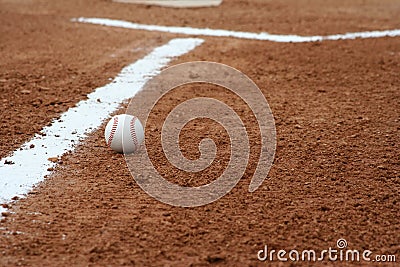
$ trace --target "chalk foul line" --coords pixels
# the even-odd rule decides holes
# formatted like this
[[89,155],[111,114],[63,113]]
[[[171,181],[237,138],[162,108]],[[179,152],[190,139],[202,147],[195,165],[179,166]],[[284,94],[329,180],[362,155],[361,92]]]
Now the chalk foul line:
[[238,31],[222,30],[203,28],[181,27],[150,25],[134,23],[126,21],[101,18],[87,18],[81,17],[72,19],[73,22],[87,23],[113,27],[117,27],[130,29],[141,30],[165,32],[179,34],[200,36],[231,37],[245,39],[262,40],[276,42],[292,43],[311,42],[330,40],[338,40],[362,38],[369,38],[392,37],[400,36],[400,29],[377,31],[358,32],[323,36],[310,36],[288,35],[269,34],[265,32],[259,33],[244,32]]
[[[197,38],[178,38],[170,41],[166,44],[156,48],[149,54],[143,58],[123,68],[112,82],[102,87],[87,95],[88,99],[81,101],[74,107],[63,113],[59,119],[53,121],[51,125],[46,127],[30,141],[22,145],[20,149],[15,150],[12,155],[0,160],[0,204],[10,202],[14,196],[22,197],[31,190],[34,185],[44,180],[46,175],[50,174],[49,168],[55,167],[56,163],[49,161],[49,158],[60,157],[65,153],[74,149],[77,144],[91,132],[100,127],[104,120],[120,107],[121,103],[136,95],[142,88],[147,81],[159,73],[174,57],[178,57],[192,50],[205,41]],[[0,206],[0,218],[2,211],[7,210]]]

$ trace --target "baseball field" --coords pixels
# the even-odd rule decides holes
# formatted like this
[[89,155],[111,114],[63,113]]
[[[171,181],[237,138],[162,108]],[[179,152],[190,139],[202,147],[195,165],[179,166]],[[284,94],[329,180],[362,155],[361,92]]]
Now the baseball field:
[[[398,266],[400,258],[400,0],[226,0],[212,7],[179,8],[98,0],[0,0],[0,266]],[[144,125],[145,141],[137,153],[125,155],[113,151],[106,142],[104,132],[107,122],[115,115],[126,113],[136,116]]]

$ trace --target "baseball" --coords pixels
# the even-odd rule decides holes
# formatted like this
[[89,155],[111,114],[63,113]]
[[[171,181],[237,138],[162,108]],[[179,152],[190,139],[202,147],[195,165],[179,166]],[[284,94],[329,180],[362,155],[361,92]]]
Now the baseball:
[[105,130],[105,136],[106,142],[109,147],[115,151],[119,153],[129,154],[134,152],[138,150],[141,144],[144,140],[144,132],[143,127],[141,123],[137,117],[131,115],[125,114],[121,114],[113,117],[107,124]]

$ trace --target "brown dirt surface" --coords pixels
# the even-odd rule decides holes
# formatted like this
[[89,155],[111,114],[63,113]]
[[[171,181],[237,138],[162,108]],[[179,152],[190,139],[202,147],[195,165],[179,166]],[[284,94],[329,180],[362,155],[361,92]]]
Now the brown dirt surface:
[[[251,159],[244,177],[232,191],[216,202],[196,208],[178,208],[161,203],[146,194],[133,180],[122,155],[113,152],[105,145],[103,133],[105,125],[93,133],[72,153],[64,155],[52,176],[39,185],[24,198],[10,204],[10,212],[0,222],[0,266],[309,266],[309,262],[290,263],[257,261],[257,252],[266,245],[273,249],[327,249],[335,246],[338,238],[345,238],[351,249],[370,249],[376,254],[394,254],[400,262],[400,134],[400,37],[295,44],[266,42],[225,38],[205,38],[205,43],[191,52],[175,60],[172,64],[200,60],[220,62],[236,68],[250,77],[260,88],[267,99],[274,115],[277,133],[277,149],[274,163],[268,177],[257,191],[249,194],[248,187],[256,162]],[[357,31],[400,28],[398,17],[400,6],[398,1],[302,1],[226,0],[220,7],[186,10],[124,4],[101,0],[78,1],[0,0],[0,136],[0,158],[12,152],[55,118],[116,75],[122,67],[144,56],[153,48],[178,35],[112,28],[74,23],[69,20],[74,17],[105,17],[151,24],[216,28],[257,32],[262,31],[283,34],[330,34]],[[223,130],[199,122],[199,125],[189,124],[182,133],[181,146],[189,158],[197,155],[193,145],[205,134],[215,135],[222,158],[226,149]],[[160,113],[193,94],[209,93],[230,103],[236,102],[234,97],[223,91],[192,85],[161,103]],[[183,179],[175,182],[189,185],[197,185],[214,179],[219,170],[203,173],[203,180]],[[325,261],[314,265],[364,266],[366,262],[358,263]],[[155,153],[161,168],[173,181],[174,168],[162,165],[163,156]],[[257,150],[257,129],[250,129],[252,149]],[[142,91],[132,100],[139,104],[148,92]],[[245,106],[240,105],[242,116],[249,116]],[[116,113],[125,113],[125,105]],[[396,266],[385,263],[378,266]]]

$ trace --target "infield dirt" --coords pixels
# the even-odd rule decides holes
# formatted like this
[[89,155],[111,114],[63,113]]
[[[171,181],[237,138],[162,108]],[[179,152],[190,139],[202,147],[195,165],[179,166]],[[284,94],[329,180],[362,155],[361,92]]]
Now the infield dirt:
[[[274,164],[268,177],[257,191],[248,194],[248,185],[257,163],[253,157],[241,182],[226,196],[214,203],[196,208],[176,208],[156,201],[139,188],[127,169],[124,158],[107,148],[103,134],[105,124],[81,144],[74,153],[64,155],[54,173],[26,197],[10,205],[10,213],[4,215],[0,225],[0,266],[117,266],[126,265],[149,266],[267,266],[257,260],[257,252],[266,245],[276,249],[311,249],[320,250],[335,246],[338,238],[345,238],[351,249],[370,249],[376,254],[396,254],[400,259],[400,166],[399,162],[400,98],[400,38],[363,39],[294,44],[207,37],[202,45],[186,55],[174,60],[172,64],[199,60],[220,62],[238,69],[251,78],[262,90],[274,115],[277,132],[277,148]],[[126,65],[144,56],[152,49],[179,35],[111,28],[70,22],[71,18],[82,16],[115,18],[150,24],[201,27],[285,34],[320,35],[369,30],[382,30],[400,28],[397,16],[400,12],[400,4],[396,1],[299,1],[224,1],[220,7],[188,10],[120,4],[109,1],[14,1],[0,0],[0,114],[1,122],[0,158],[8,155],[63,112],[73,106],[96,88],[107,83]],[[189,157],[195,157],[194,142],[206,134],[215,136],[222,161],[226,159],[227,146],[222,129],[200,123],[184,128],[181,145]],[[210,95],[232,104],[236,98],[222,90],[193,84],[161,103],[160,112],[185,99],[197,95]],[[175,176],[159,154],[159,164],[172,180],[185,185],[198,185],[213,180],[219,169],[186,180]],[[257,133],[249,119],[252,150],[258,151]],[[239,104],[240,116],[250,116],[247,109]],[[146,138],[157,138],[158,129],[153,129]],[[140,92],[133,100],[139,102],[146,92]],[[267,264],[278,266],[282,265],[278,261]],[[319,266],[336,262],[321,262]],[[352,265],[341,261],[340,266]],[[123,106],[117,113],[126,112]]]

